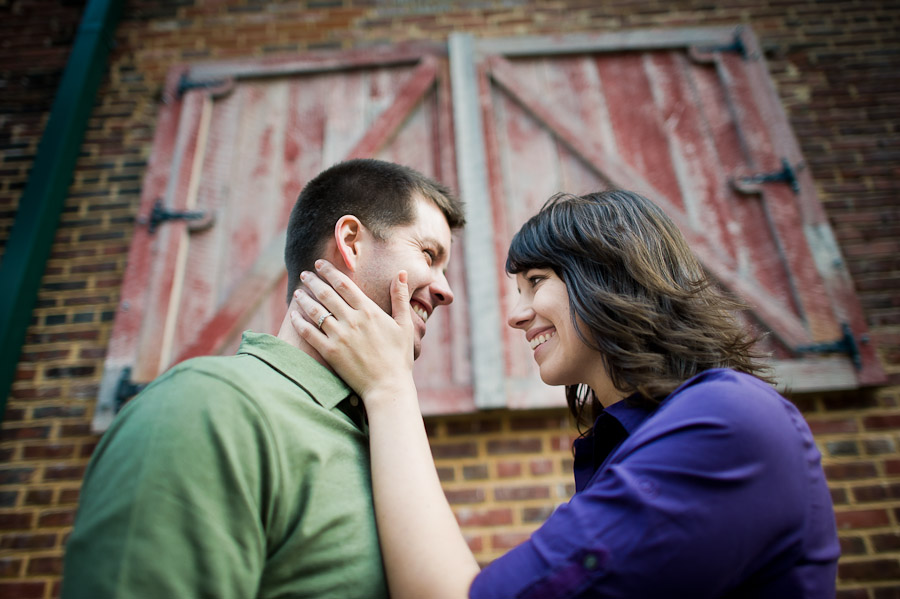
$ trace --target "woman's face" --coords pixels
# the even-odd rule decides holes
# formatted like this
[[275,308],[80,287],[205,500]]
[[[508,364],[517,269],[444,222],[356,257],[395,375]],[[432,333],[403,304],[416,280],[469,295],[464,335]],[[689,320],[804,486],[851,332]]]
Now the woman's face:
[[578,335],[572,321],[566,285],[551,268],[541,269],[531,269],[516,275],[519,298],[510,315],[508,323],[511,327],[523,330],[533,352],[533,356],[539,367],[541,379],[548,385],[565,385],[588,384],[604,403],[604,399],[612,388],[612,384],[604,366],[601,353],[585,344]]

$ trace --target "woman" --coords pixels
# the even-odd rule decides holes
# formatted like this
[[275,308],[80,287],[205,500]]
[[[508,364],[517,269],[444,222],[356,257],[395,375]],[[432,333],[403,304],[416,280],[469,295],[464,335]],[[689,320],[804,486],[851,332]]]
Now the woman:
[[591,428],[574,444],[576,492],[528,541],[479,571],[442,491],[430,453],[412,377],[411,325],[404,272],[392,284],[393,318],[385,315],[330,264],[317,264],[318,276],[304,275],[310,295],[300,293],[297,298],[314,326],[295,313],[294,327],[360,395],[368,412],[376,516],[390,587],[394,597],[626,597],[638,599],[684,597],[833,598],[838,548],[832,504],[812,435],[798,411],[767,384],[748,337],[731,315],[739,306],[722,296],[710,283],[674,224],[649,200],[627,191],[610,191],[583,196],[555,195],[513,238],[505,268],[515,275],[520,296],[508,324],[524,332],[545,383],[563,386],[575,420]]

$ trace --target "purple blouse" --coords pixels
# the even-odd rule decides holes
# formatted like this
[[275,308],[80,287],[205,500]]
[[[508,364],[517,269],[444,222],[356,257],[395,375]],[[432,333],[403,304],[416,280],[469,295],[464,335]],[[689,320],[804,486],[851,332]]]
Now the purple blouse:
[[634,599],[685,598],[833,599],[839,548],[832,502],[812,435],[800,412],[770,386],[752,376],[718,368],[689,379],[652,412],[621,401],[607,408],[594,425],[594,435],[575,441],[575,496],[557,509],[529,540],[490,564],[475,579],[470,590],[471,599],[494,598],[613,597]]

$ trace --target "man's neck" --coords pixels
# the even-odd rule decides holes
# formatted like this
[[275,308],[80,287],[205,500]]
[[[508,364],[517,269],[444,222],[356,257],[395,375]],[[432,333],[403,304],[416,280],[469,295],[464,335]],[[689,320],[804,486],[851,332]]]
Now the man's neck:
[[294,299],[285,314],[276,337],[299,349],[333,372],[333,370],[324,359],[314,348],[301,338],[291,323],[290,314],[292,310],[296,310],[302,314],[302,312],[295,304]]

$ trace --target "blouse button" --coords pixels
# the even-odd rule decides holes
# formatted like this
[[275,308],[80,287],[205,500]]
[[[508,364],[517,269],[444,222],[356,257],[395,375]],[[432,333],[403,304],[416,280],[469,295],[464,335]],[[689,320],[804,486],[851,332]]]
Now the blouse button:
[[582,563],[585,569],[590,570],[594,570],[597,568],[599,561],[596,555],[592,554],[587,554],[584,558]]
[[351,406],[356,407],[358,406],[359,402],[358,396],[352,395],[349,401]]

